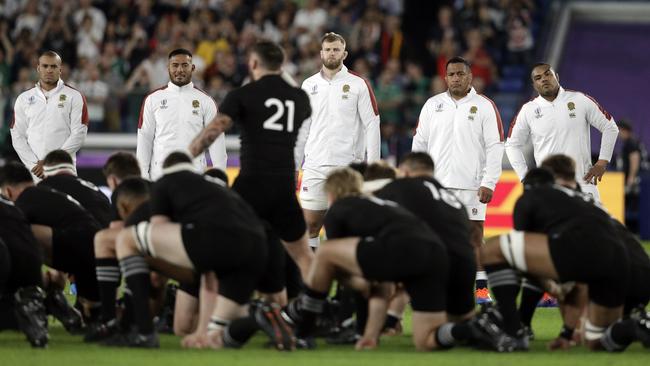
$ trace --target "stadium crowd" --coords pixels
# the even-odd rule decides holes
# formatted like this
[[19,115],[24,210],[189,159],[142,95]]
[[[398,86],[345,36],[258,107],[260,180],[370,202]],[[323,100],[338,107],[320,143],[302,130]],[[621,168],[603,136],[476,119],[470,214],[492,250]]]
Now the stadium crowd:
[[[5,141],[15,99],[21,92],[32,87],[37,80],[34,65],[39,50],[47,49],[59,52],[64,62],[62,79],[82,92],[88,100],[90,131],[135,133],[141,104],[145,94],[167,83],[167,53],[173,49],[182,47],[193,51],[196,68],[193,81],[220,103],[231,88],[240,86],[246,75],[246,53],[257,38],[266,38],[279,43],[286,51],[288,58],[285,68],[299,83],[319,68],[320,37],[324,31],[334,31],[346,37],[349,54],[345,64],[371,81],[376,94],[382,118],[382,157],[395,157],[409,151],[411,138],[421,106],[427,98],[446,89],[442,77],[446,60],[455,55],[461,55],[472,63],[473,83],[479,93],[497,91],[501,64],[530,64],[535,43],[533,35],[539,22],[536,2],[531,0],[486,0],[437,2],[442,4],[430,5],[434,21],[424,26],[403,25],[405,8],[410,5],[401,0],[287,1],[249,0],[171,0],[67,1],[7,0],[0,4],[0,103],[4,118],[0,140]],[[414,32],[425,33],[420,44],[410,44]]]

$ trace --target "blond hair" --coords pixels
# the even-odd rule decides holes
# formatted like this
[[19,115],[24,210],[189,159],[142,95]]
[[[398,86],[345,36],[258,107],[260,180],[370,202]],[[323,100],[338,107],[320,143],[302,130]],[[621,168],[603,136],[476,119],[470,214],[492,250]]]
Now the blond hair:
[[327,32],[329,33],[325,33],[321,39],[321,45],[325,42],[329,42],[329,43],[338,41],[342,42],[342,43],[345,48],[346,43],[345,39],[341,35],[334,32]]
[[363,182],[363,178],[359,172],[347,167],[333,170],[329,175],[326,180],[324,188],[326,192],[334,196],[335,200],[349,196],[360,195],[362,191]]

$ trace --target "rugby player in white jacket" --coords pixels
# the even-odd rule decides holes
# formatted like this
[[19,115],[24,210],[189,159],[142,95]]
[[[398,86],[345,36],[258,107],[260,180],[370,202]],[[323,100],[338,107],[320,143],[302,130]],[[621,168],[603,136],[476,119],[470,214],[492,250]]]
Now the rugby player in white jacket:
[[37,70],[39,77],[39,82],[32,88],[20,94],[16,100],[14,108],[14,118],[10,126],[13,146],[22,162],[32,173],[36,178],[43,178],[43,159],[49,152],[59,149],[66,150],[76,161],[76,153],[82,145],[86,137],[89,120],[86,101],[83,95],[77,90],[65,84],[60,78],[62,61],[59,55],[52,51],[45,51],[39,56]]
[[[165,86],[155,90],[145,97],[141,109],[138,130],[136,155],[142,170],[143,177],[154,181],[162,175],[162,162],[173,151],[186,151],[192,140],[217,114],[217,105],[213,98],[201,90],[195,87],[191,80],[195,67],[192,63],[192,54],[186,49],[177,49],[169,53],[168,67],[170,82]],[[225,171],[227,163],[227,159],[224,134],[222,134],[207,150],[213,166]],[[204,154],[194,159],[194,165],[201,171],[208,167],[207,156]]]
[[380,159],[380,118],[374,93],[368,81],[347,69],[342,63],[347,55],[344,38],[338,34],[329,32],[323,36],[320,54],[323,64],[321,71],[302,82],[302,88],[309,96],[313,114],[303,125],[299,133],[295,151],[296,159],[296,169],[304,168],[300,192],[300,198],[310,235],[310,246],[317,247],[319,241],[318,237],[328,205],[326,195],[323,189],[328,174],[332,169],[353,163],[365,161],[369,163]]
[[[493,101],[483,95],[479,95],[471,86],[472,76],[469,63],[461,57],[454,57],[447,62],[445,80],[448,87],[447,91],[431,97],[422,108],[412,146],[412,151],[421,151],[430,153],[435,165],[434,176],[445,187],[455,193],[465,206],[470,220],[473,224],[471,238],[477,251],[483,241],[483,226],[486,214],[487,204],[491,201],[495,187],[500,177],[504,146],[504,137],[501,117]],[[490,301],[485,272],[480,271],[477,275],[477,299],[479,303]]]
[[[566,90],[560,86],[557,74],[548,63],[539,63],[534,66],[531,72],[532,83],[539,96],[524,104],[514,119],[511,125],[506,145],[506,152],[510,162],[521,181],[528,170],[522,150],[530,138],[532,143],[535,161],[539,164],[548,156],[556,154],[563,154],[572,158],[576,164],[576,180],[580,185],[582,190],[600,201],[599,194],[596,185],[601,179],[611,158],[618,133],[618,128],[612,116],[591,97],[581,92]],[[590,125],[602,132],[599,160],[593,165],[591,159]]]

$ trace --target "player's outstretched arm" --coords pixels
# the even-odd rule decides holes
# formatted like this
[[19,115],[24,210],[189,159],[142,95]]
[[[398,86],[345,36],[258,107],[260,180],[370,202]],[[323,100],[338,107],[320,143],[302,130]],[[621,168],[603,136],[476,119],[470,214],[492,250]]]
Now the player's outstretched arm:
[[228,116],[220,113],[194,138],[189,147],[189,150],[194,158],[204,152],[220,135],[231,127],[232,123],[232,119]]

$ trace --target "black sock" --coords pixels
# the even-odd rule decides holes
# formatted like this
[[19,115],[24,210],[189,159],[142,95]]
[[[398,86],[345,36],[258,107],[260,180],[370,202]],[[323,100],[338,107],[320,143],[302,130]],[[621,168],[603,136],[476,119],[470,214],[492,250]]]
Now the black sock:
[[119,263],[116,258],[96,258],[96,274],[98,283],[101,302],[101,318],[103,322],[107,322],[115,318],[116,294],[116,290],[120,282],[120,272]]
[[259,327],[253,314],[252,315],[234,320],[224,329],[224,334],[223,338],[225,346],[232,348],[239,348],[245,344],[259,329]]
[[356,308],[356,326],[355,324],[357,334],[364,334],[366,324],[368,315],[368,300],[361,293],[357,292],[355,300]]
[[389,314],[387,314],[386,319],[384,325],[384,329],[390,329],[395,328],[400,321],[401,320],[399,317]]
[[488,280],[485,279],[475,280],[475,285],[476,289],[488,288]]
[[636,331],[636,321],[633,319],[628,319],[624,320],[620,320],[608,327],[601,339],[601,344],[607,351],[614,352],[619,352],[625,350],[633,341],[637,340]]
[[120,328],[124,330],[128,331],[134,323],[133,303],[132,294],[129,288],[127,286],[124,290],[123,299],[122,297],[123,305],[123,310],[122,315],[120,321]]
[[120,266],[125,278],[127,284],[132,293],[135,322],[138,328],[139,334],[149,334],[153,332],[153,322],[150,314],[149,303],[150,281],[150,274],[149,269],[143,257],[138,255],[133,255],[120,260]]
[[542,299],[544,292],[536,281],[524,278],[522,288],[522,292],[519,309],[521,321],[524,325],[530,328],[533,316],[540,300]]
[[323,313],[327,295],[327,293],[318,292],[306,287],[305,293],[300,298],[300,307],[299,305],[301,321],[296,330],[296,337],[303,337],[310,336],[314,330],[317,316]]
[[518,274],[515,270],[504,264],[497,265],[485,266],[489,281],[490,287],[497,303],[499,309],[503,318],[504,331],[511,336],[516,336],[521,327],[519,313],[517,309],[516,299],[520,289],[520,279]]

